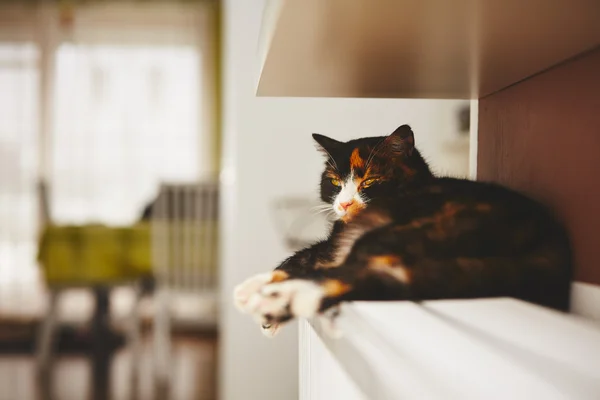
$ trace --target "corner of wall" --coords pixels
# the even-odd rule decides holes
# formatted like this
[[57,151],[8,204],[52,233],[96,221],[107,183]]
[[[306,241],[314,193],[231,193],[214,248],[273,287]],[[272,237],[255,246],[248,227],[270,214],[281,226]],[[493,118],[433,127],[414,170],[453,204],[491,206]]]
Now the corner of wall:
[[476,181],[477,175],[478,134],[478,107],[479,103],[477,99],[470,100],[470,130],[469,153],[469,178]]

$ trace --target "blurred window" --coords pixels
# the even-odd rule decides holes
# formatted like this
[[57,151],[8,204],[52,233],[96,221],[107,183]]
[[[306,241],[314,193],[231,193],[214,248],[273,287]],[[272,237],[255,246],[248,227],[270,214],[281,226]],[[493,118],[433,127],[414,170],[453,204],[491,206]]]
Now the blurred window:
[[160,182],[185,183],[216,175],[215,136],[214,13],[208,2],[92,2],[75,7],[60,8],[61,2],[39,2],[38,6],[13,4],[0,4],[0,315],[40,313],[44,305],[41,276],[36,264],[37,242],[40,223],[38,184],[42,178],[48,185],[51,222],[71,224],[98,223],[121,225],[134,223],[157,192]]
[[38,210],[36,189],[38,165],[38,113],[39,97],[38,93],[39,73],[38,67],[39,51],[35,44],[23,42],[0,42],[0,238],[0,307],[5,304],[8,308],[15,293],[30,289],[39,276],[35,261],[37,244]]
[[193,181],[198,179],[200,172],[198,156],[200,148],[199,121],[202,117],[199,91],[200,55],[196,49],[186,46],[116,46],[63,44],[57,49],[54,100],[54,123],[51,147],[51,214],[54,222],[67,223],[99,222],[113,224],[125,224],[135,222],[144,205],[152,198],[160,181]]

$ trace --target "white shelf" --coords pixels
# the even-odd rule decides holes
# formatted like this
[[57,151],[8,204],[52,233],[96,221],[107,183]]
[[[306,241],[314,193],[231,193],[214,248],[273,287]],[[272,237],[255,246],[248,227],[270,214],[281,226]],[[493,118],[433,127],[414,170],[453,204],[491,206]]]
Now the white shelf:
[[265,11],[260,46],[260,75],[257,88],[258,96],[320,97],[458,98],[479,98],[499,90],[600,44],[600,0],[504,0],[500,1],[472,0],[270,0]]
[[[344,305],[339,322],[345,334],[341,339],[331,339],[322,333],[317,322],[311,323],[317,337],[361,392],[356,398],[381,399],[557,399],[600,399],[600,325],[573,315],[561,313],[516,300],[502,298],[498,299],[440,301],[425,302],[421,305],[409,302],[360,302]],[[320,371],[314,360],[320,360],[319,355],[308,355],[314,364],[312,376],[321,376],[318,382],[307,380],[311,389],[305,392],[318,394],[323,387],[334,384],[327,379],[328,371]]]

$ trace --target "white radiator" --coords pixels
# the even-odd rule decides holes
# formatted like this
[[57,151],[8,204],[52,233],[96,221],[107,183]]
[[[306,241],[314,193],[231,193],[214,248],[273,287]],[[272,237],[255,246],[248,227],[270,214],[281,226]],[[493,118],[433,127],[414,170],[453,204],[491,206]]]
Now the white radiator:
[[409,399],[564,399],[600,399],[600,325],[593,321],[543,308],[513,299],[500,299],[433,301],[420,304],[409,302],[359,302],[344,305],[338,324],[345,333],[341,339],[332,339],[322,333],[317,321],[302,321],[300,332],[300,400],[330,399],[367,399],[386,400]]

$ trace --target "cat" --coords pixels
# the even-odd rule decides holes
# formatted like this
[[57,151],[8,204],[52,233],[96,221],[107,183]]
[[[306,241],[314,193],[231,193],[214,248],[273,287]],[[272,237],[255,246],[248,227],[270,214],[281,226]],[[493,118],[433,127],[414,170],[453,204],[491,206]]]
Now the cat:
[[333,224],[328,238],[297,252],[285,260],[272,272],[252,276],[234,289],[234,300],[239,309],[254,316],[267,336],[275,335],[283,323],[295,317],[314,317],[345,301],[362,300],[418,300],[473,298],[508,296],[560,310],[568,310],[571,275],[571,258],[569,241],[564,229],[544,206],[521,194],[495,184],[435,176],[415,146],[414,133],[408,125],[402,125],[388,136],[364,138],[342,142],[317,134],[312,135],[326,161],[320,184],[321,199],[330,205],[337,218]]

